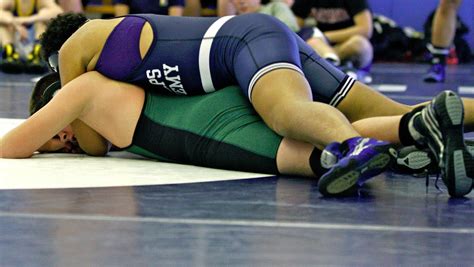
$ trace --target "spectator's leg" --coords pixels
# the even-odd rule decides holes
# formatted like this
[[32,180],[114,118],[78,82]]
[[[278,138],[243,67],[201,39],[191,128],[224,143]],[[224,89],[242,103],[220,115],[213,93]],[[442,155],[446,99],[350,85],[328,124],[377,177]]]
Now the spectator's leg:
[[373,57],[373,48],[369,40],[362,36],[357,35],[352,37],[348,40],[340,44],[334,46],[335,50],[342,61],[352,61],[356,68],[363,68],[371,64]]
[[461,4],[461,0],[440,0],[440,2],[434,16],[432,27],[432,38],[431,43],[427,46],[432,55],[431,65],[430,69],[424,78],[424,81],[429,82],[444,82],[445,78],[445,74],[446,58],[449,52],[449,47],[454,39],[456,23],[456,14],[460,4]]

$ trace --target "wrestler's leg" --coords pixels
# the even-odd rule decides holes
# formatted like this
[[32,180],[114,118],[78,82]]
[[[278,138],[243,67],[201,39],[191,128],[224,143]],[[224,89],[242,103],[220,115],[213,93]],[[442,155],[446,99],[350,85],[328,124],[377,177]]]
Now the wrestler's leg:
[[402,116],[385,116],[383,117],[377,117],[367,118],[353,122],[353,127],[364,137],[368,137],[386,141],[396,144],[400,143],[399,131],[400,121]]
[[[474,98],[462,98],[464,107],[464,131],[467,132],[473,132],[474,130]],[[412,106],[414,107],[423,106],[428,104],[430,102],[425,102]]]
[[464,115],[462,108],[463,105],[461,99],[453,92],[441,92],[428,106],[422,108],[418,108],[402,116],[369,118],[354,123],[354,128],[358,130],[361,134],[392,142],[399,142],[405,145],[416,145],[420,147],[430,148],[431,152],[435,156],[443,181],[447,185],[450,196],[460,197],[469,193],[472,189],[474,174],[474,160],[471,154],[470,149],[465,143],[462,123]]
[[311,144],[297,141],[287,138],[283,138],[278,150],[276,157],[278,171],[283,174],[289,174],[305,176],[315,176],[310,166],[309,161],[310,156],[314,148]]
[[336,107],[352,122],[365,118],[378,116],[401,115],[413,109],[406,105],[394,101],[366,85],[356,81],[345,74],[320,57],[303,41],[297,37],[297,41],[302,69],[309,84],[312,92],[314,101],[326,103]]
[[[361,136],[374,138],[387,141],[394,143],[399,143],[398,130],[397,132],[398,126],[401,116],[396,116],[392,117],[376,117],[357,120],[352,123],[354,127],[361,135]],[[474,131],[474,99],[470,98],[463,98],[464,110],[464,132],[470,132]],[[408,111],[404,112],[405,113],[409,112],[412,108],[426,105],[431,102],[425,102],[411,107],[410,106]],[[379,116],[385,116],[396,115],[398,114],[388,114],[384,115]],[[392,130],[388,130],[380,131],[380,129],[394,129]]]
[[340,111],[333,107],[323,103],[313,102],[311,92],[308,84],[303,75],[296,71],[289,69],[277,69],[267,73],[260,78],[255,85],[251,97],[252,103],[256,110],[266,123],[271,128],[279,134],[283,136],[298,140],[305,141],[321,148],[330,143],[335,141],[340,142],[359,135],[352,126],[347,119]]
[[352,122],[371,117],[382,116],[402,115],[413,109],[413,107],[397,102],[384,95],[364,84],[359,82],[356,82],[345,98],[336,107]]

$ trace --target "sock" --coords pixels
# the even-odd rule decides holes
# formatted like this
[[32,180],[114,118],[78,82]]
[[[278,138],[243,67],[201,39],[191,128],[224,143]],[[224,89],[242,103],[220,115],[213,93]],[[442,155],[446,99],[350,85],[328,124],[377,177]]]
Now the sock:
[[421,134],[414,128],[413,123],[416,114],[417,115],[421,115],[420,111],[425,107],[421,106],[416,108],[410,112],[403,115],[400,121],[399,128],[399,138],[402,145],[407,146],[418,144],[416,140],[420,140],[420,138],[422,138]]
[[328,170],[321,165],[321,160],[320,160],[322,152],[320,149],[316,148],[314,148],[310,156],[309,160],[310,166],[313,172],[317,177],[320,177]]
[[435,46],[430,43],[427,46],[427,47],[431,54],[432,55],[431,64],[439,64],[446,65],[446,60],[447,56],[449,53],[449,47],[443,47]]

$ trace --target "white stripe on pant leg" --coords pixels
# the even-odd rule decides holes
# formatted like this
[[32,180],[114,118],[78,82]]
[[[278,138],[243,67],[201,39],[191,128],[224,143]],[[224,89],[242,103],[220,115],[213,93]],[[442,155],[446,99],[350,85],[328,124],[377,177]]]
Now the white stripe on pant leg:
[[275,63],[267,66],[261,69],[255,74],[254,75],[251,80],[248,87],[248,96],[250,101],[252,100],[251,97],[252,92],[253,88],[258,80],[259,79],[265,74],[273,70],[278,69],[290,69],[295,70],[300,73],[304,76],[304,74],[301,69],[297,66],[293,64],[281,62],[279,63]]
[[354,84],[356,80],[354,78],[348,77],[348,78],[342,88],[336,94],[332,100],[330,101],[329,105],[336,107],[342,100],[347,94],[350,90]]
[[203,88],[206,93],[214,92],[215,88],[213,84],[212,79],[210,68],[210,55],[212,44],[217,33],[222,26],[229,20],[235,16],[226,16],[220,18],[213,23],[208,29],[203,37],[200,47],[199,54],[199,66],[200,76]]

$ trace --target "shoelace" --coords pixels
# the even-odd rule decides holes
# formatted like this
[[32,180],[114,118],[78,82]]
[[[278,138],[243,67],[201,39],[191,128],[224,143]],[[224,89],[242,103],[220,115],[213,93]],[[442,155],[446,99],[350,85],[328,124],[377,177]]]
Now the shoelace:
[[[426,193],[428,193],[429,183],[429,179],[430,175],[429,174],[429,170],[427,169],[425,169],[425,175],[426,173],[425,179]],[[436,174],[435,187],[439,192],[443,192],[443,190],[439,187],[438,183],[440,175],[440,172],[437,172]]]

